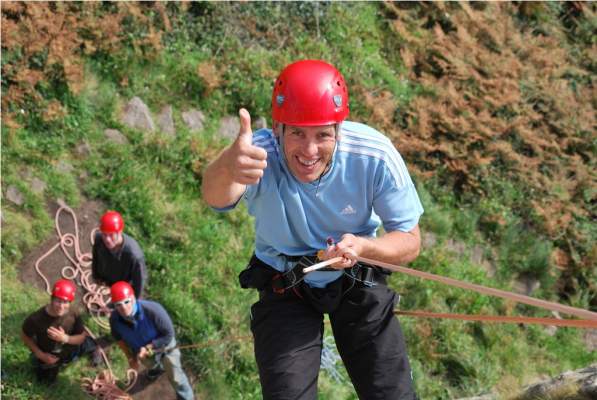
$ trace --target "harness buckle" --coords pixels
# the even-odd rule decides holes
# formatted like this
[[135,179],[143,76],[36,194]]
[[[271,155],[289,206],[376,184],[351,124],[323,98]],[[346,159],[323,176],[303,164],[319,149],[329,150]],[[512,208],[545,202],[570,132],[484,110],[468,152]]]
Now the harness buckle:
[[277,294],[284,294],[285,291],[287,287],[285,287],[284,277],[282,274],[278,273],[272,277],[272,279],[271,283],[273,292]]
[[[271,279],[271,284],[273,292],[279,294],[284,294],[287,289],[293,288],[303,280],[305,276],[303,269],[313,264],[317,260],[316,256],[299,256],[301,257],[292,256],[297,258],[296,263],[293,268],[283,273],[276,273]],[[288,256],[289,260],[291,256]]]
[[374,279],[374,272],[373,268],[364,266],[361,266],[360,269],[361,280],[364,285],[368,287],[372,287],[376,285],[376,283]]

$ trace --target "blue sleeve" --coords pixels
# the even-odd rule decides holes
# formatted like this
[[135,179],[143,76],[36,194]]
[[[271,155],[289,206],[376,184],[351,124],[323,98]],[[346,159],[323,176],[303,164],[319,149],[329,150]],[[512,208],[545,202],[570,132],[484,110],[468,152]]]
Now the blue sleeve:
[[111,333],[114,339],[117,341],[123,340],[122,337],[115,327],[117,322],[116,323],[116,319],[114,313],[118,312],[117,311],[113,311],[113,313],[110,317],[110,325]]
[[153,322],[158,332],[158,337],[152,341],[153,347],[157,349],[165,347],[173,339],[175,334],[173,324],[169,316],[163,306],[158,303],[152,302],[144,302],[143,304],[144,310]]
[[243,197],[244,195],[243,193],[242,197],[241,195],[237,201],[232,204],[228,206],[219,208],[220,207],[211,207],[214,211],[219,212],[226,212],[231,210],[235,208]]
[[381,218],[385,232],[398,231],[407,232],[411,230],[418,224],[420,216],[423,214],[423,208],[417,193],[416,189],[409,176],[405,179],[405,184],[399,187],[395,179],[384,162],[376,175],[376,186],[373,204],[374,212]]
[[146,278],[145,266],[144,259],[136,259],[133,261],[132,272],[131,270],[132,285],[136,298],[140,298],[143,297],[143,291]]

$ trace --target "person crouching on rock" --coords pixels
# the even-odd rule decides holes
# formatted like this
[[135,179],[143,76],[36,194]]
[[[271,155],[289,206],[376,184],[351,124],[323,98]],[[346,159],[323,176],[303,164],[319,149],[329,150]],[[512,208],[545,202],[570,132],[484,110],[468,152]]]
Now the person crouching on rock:
[[85,332],[82,320],[78,313],[71,309],[71,305],[75,298],[76,286],[71,280],[60,279],[53,286],[50,303],[42,307],[27,317],[22,326],[21,338],[25,344],[32,352],[32,359],[36,372],[37,377],[39,381],[48,384],[54,383],[62,366],[71,362],[81,355],[86,354],[92,354],[92,362],[93,366],[99,366],[102,361],[100,350],[92,339]]

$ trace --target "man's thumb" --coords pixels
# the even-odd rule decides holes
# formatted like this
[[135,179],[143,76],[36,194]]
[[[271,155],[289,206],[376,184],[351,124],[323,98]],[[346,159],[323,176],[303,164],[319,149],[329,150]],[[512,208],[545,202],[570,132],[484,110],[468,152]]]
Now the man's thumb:
[[252,139],[251,118],[249,113],[246,109],[242,108],[239,110],[240,128],[239,135],[239,139],[249,144],[252,144]]

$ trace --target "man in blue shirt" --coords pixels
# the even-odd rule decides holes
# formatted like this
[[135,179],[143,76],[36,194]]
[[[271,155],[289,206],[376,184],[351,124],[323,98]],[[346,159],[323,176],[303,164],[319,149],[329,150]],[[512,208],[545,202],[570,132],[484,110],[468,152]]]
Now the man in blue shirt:
[[115,308],[110,317],[110,325],[112,334],[127,357],[130,367],[138,370],[140,360],[149,368],[147,375],[149,379],[155,379],[165,370],[169,380],[176,392],[177,399],[192,400],[194,396],[187,377],[181,365],[180,352],[176,347],[173,324],[165,309],[158,303],[146,300],[137,300],[132,287],[126,282],[120,281],[111,286],[111,299]]
[[[216,210],[225,211],[234,208],[242,197],[246,200],[250,214],[255,217],[255,253],[247,269],[240,276],[242,286],[260,290],[260,300],[251,307],[251,324],[263,395],[267,399],[315,399],[322,346],[324,312],[328,313],[340,354],[360,398],[415,399],[408,357],[399,323],[392,313],[398,297],[385,283],[389,271],[373,266],[356,263],[356,256],[393,264],[404,264],[417,258],[420,247],[419,217],[424,211],[403,160],[388,138],[366,125],[345,121],[348,114],[348,92],[342,75],[332,66],[322,61],[304,60],[288,65],[276,80],[272,97],[273,132],[264,128],[252,135],[248,111],[240,109],[241,129],[238,138],[209,165],[203,177],[202,188],[204,200]],[[312,272],[302,277],[302,267],[314,262],[313,255],[325,248],[324,258],[342,257],[330,270]],[[386,231],[376,237],[380,225]]]

